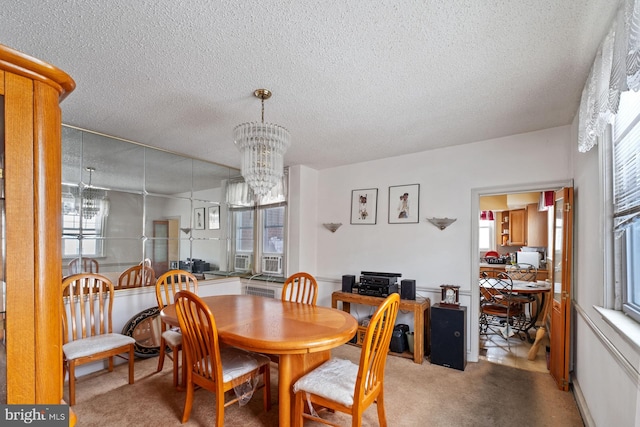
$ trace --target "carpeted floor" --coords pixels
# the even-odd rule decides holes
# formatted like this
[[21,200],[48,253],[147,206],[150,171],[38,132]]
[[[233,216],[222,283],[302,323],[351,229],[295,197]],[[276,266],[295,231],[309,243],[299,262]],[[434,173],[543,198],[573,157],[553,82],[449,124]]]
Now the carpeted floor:
[[[407,359],[389,356],[385,376],[385,406],[388,424],[392,426],[519,426],[584,426],[571,392],[560,392],[548,373],[531,372],[485,362],[469,363],[464,372],[430,364],[427,360],[420,366]],[[179,426],[186,394],[172,387],[171,361],[167,361],[161,373],[155,374],[157,358],[136,360],[135,384],[127,385],[127,370],[125,365],[119,365],[113,373],[101,372],[77,380],[76,404],[73,408],[77,415],[79,427],[100,426]],[[225,410],[225,426],[278,426],[277,387],[277,366],[272,364],[271,386],[274,405],[267,414],[262,409],[262,392],[258,391],[249,404],[243,407],[231,406]],[[213,393],[197,389],[191,417],[186,426],[206,426],[214,424]],[[351,359],[357,364],[360,348],[345,345],[333,350],[333,356]],[[378,426],[377,410],[373,404],[364,414],[363,426]],[[340,414],[326,414],[344,425],[350,425],[350,418]],[[68,391],[65,384],[65,399]]]

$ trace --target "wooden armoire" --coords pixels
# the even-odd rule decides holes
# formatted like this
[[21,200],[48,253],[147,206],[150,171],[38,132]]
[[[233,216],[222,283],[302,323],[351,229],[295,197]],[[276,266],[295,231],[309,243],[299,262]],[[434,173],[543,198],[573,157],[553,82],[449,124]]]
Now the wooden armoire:
[[3,192],[0,196],[0,212],[4,218],[0,225],[3,244],[1,252],[4,266],[0,271],[6,290],[6,324],[7,404],[60,404],[63,396],[62,359],[61,290],[61,114],[59,104],[75,87],[75,81],[64,72],[44,62],[0,44],[0,109],[3,113],[0,120],[1,146],[0,168]]

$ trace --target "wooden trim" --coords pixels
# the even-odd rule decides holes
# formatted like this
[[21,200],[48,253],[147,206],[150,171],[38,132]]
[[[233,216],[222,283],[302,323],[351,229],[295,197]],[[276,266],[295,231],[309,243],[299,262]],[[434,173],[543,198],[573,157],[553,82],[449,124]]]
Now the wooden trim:
[[59,102],[63,100],[68,94],[74,90],[76,85],[74,80],[65,72],[45,62],[8,47],[4,45],[0,44],[0,69],[25,77],[29,79],[42,82],[52,87],[58,92]]
[[61,260],[62,256],[61,243],[59,238],[62,234],[60,217],[61,209],[61,163],[61,115],[58,99],[58,94],[55,89],[39,81],[35,81],[34,152],[34,189],[35,209],[34,213],[35,239],[35,323],[36,379],[36,403],[49,403],[51,397],[62,396],[63,389],[62,370],[62,343],[60,291],[62,272]]

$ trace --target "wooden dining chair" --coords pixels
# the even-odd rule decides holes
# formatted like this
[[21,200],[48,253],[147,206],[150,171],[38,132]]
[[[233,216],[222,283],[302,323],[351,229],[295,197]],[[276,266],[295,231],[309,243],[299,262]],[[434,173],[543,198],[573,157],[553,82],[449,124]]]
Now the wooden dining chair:
[[83,257],[81,258],[76,258],[70,261],[68,265],[68,275],[83,273],[99,273],[99,264],[97,260],[92,258]]
[[145,265],[137,265],[129,268],[119,275],[117,285],[115,285],[115,290],[155,285],[156,280],[154,271],[152,268]]
[[[384,374],[389,347],[399,307],[400,297],[398,293],[392,293],[377,307],[366,330],[358,366],[349,360],[331,359],[300,378],[294,385],[295,400],[294,425],[301,427],[305,419],[311,419],[329,425],[338,426],[328,420],[320,418],[312,404],[321,408],[350,414],[352,418],[352,426],[360,426],[364,410],[375,402],[377,406],[379,425],[383,427],[387,425],[384,406]],[[304,412],[304,402],[309,403],[309,414]]]
[[[190,273],[183,270],[169,270],[158,278],[156,282],[156,297],[159,311],[167,305],[174,303],[174,296],[178,291],[187,290],[197,294],[198,288],[198,280]],[[159,358],[157,369],[157,373],[163,369],[166,352],[166,346],[170,347],[172,355],[168,356],[173,360],[173,380],[174,386],[178,386],[178,373],[179,369],[178,360],[178,355],[182,347],[182,335],[180,331],[172,328],[163,322],[162,327]],[[182,356],[183,368],[183,381],[184,379],[186,365],[184,364],[185,358],[183,352]]]
[[[109,362],[108,369],[112,372],[114,366],[113,357],[128,352],[129,384],[134,384],[134,349],[135,339],[112,331],[112,314],[114,291],[113,285],[106,277],[91,273],[81,273],[63,278],[62,288],[63,362],[63,379],[68,369],[69,375],[69,405],[75,405],[75,367],[84,364],[108,358]],[[68,312],[64,303],[65,299],[68,303]]]
[[[224,426],[224,408],[236,402],[247,403],[256,389],[263,388],[264,411],[269,411],[271,406],[269,358],[263,355],[246,351],[230,346],[220,348],[214,315],[204,302],[195,293],[188,291],[180,291],[175,294],[176,311],[183,338],[183,351],[186,355],[186,397],[182,423],[188,422],[194,398],[194,385],[215,393],[216,426],[220,427]],[[226,401],[225,395],[228,391],[239,388],[234,397]],[[258,375],[262,375],[262,385],[256,388],[254,380]]]
[[308,273],[304,272],[298,272],[288,277],[285,281],[282,292],[282,300],[285,301],[295,302],[309,304],[315,307],[317,299],[318,287],[316,279]]

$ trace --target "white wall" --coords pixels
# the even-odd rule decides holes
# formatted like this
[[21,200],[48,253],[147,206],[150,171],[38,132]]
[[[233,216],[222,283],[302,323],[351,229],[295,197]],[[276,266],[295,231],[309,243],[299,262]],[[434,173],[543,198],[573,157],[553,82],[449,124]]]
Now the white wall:
[[[468,344],[469,361],[477,360],[478,349],[477,322],[477,285],[478,264],[476,243],[472,231],[477,218],[477,189],[567,180],[571,179],[570,160],[571,133],[569,125],[545,130],[381,160],[350,165],[317,171],[317,188],[313,179],[305,179],[295,172],[291,176],[290,236],[297,236],[290,243],[289,254],[295,262],[289,272],[295,271],[298,265],[318,266],[307,271],[324,281],[338,283],[344,274],[358,275],[364,270],[402,273],[402,278],[415,279],[419,296],[430,297],[433,303],[439,301],[441,283],[461,286],[460,303],[469,307]],[[388,186],[420,184],[419,224],[388,224]],[[350,225],[351,190],[378,188],[377,221],[376,225]],[[317,216],[305,211],[296,194],[317,194]],[[443,231],[425,221],[425,217],[456,217],[456,222]],[[343,226],[333,234],[321,225],[328,222],[341,222]],[[306,249],[317,246],[316,258]],[[401,322],[411,324],[411,319],[402,318]]]
[[[574,172],[574,274],[573,287],[574,369],[572,377],[579,403],[585,410],[587,425],[603,426],[607,425],[632,426],[640,424],[640,391],[638,387],[640,360],[640,351],[612,328],[593,307],[605,305],[604,279],[605,275],[605,262],[603,198],[599,178],[600,165],[598,151],[601,147],[597,146],[587,153],[578,153],[577,148],[571,149]],[[574,147],[577,139],[573,135]]]

